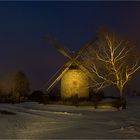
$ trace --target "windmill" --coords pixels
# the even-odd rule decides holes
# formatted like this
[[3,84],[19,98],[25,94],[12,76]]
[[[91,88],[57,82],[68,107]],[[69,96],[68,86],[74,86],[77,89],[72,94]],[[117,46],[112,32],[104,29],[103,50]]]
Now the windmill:
[[67,49],[62,47],[62,45],[56,40],[50,36],[46,39],[48,39],[50,45],[54,47],[63,55],[69,59],[69,61],[60,68],[48,82],[47,85],[47,92],[50,92],[53,87],[57,84],[60,79],[61,81],[61,97],[64,98],[68,98],[73,96],[78,95],[78,98],[84,97],[88,97],[89,95],[89,79],[91,80],[94,78],[92,74],[86,69],[78,59],[82,54],[83,53],[85,52],[87,48],[93,44],[95,40],[86,44],[85,46],[80,49],[78,53],[72,53]]

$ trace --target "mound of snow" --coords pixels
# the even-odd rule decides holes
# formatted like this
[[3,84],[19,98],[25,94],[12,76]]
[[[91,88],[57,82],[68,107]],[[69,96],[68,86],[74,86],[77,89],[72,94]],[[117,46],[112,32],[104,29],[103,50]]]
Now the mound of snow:
[[118,129],[112,130],[113,131],[117,131],[125,133],[134,133],[132,134],[136,133],[140,134],[140,127],[136,126],[125,126],[127,127],[122,127]]

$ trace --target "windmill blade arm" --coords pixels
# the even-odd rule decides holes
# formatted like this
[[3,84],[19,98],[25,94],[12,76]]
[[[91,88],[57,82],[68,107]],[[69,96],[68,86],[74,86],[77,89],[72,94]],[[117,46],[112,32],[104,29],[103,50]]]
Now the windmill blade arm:
[[47,42],[52,46],[58,50],[61,54],[70,59],[71,59],[71,55],[67,49],[63,48],[61,44],[54,38],[52,36],[48,35],[47,38]]
[[54,81],[48,86],[47,91],[49,92],[57,83],[62,77],[64,74],[69,68],[66,68]]
[[85,75],[89,77],[92,81],[94,81],[94,77],[92,73],[91,75],[91,72],[80,63],[80,62],[76,60],[75,63],[79,68],[80,70],[84,72]]
[[60,68],[52,78],[48,81],[47,86],[47,92],[49,92],[57,83],[62,77],[69,68],[71,66],[72,62],[73,61],[70,61],[68,62]]
[[96,37],[94,38],[89,42],[84,45],[79,51],[76,55],[75,57],[76,59],[82,55],[82,52],[83,54],[85,50],[86,52],[87,48],[88,48],[94,44],[96,42],[97,38]]
[[[59,52],[65,56],[66,57],[70,59],[71,59],[71,57],[64,48],[61,47],[60,49],[59,45],[57,48]],[[59,48],[58,49],[58,47],[59,47]]]

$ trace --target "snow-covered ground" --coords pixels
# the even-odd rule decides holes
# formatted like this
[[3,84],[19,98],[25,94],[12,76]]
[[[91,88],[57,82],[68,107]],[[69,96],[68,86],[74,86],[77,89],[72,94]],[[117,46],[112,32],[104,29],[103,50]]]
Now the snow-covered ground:
[[16,138],[20,139],[27,138],[33,139],[50,138],[61,138],[59,139],[66,138],[81,138],[87,139],[90,138],[101,138],[110,139],[108,138],[117,139],[115,138],[121,139],[126,138],[124,139],[140,138],[140,97],[136,97],[127,100],[128,105],[126,110],[118,111],[112,108],[101,108],[96,110],[92,107],[76,107],[72,106],[54,105],[44,105],[33,102],[30,102],[18,104],[0,104],[0,111],[4,111],[4,110],[15,113],[17,114],[8,114],[0,113],[0,139],[8,138],[12,139],[12,138],[16,139]]

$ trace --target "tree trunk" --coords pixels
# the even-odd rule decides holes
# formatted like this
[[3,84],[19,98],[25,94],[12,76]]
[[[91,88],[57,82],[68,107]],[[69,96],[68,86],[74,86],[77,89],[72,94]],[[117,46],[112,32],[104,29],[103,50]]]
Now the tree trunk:
[[121,86],[119,89],[120,94],[120,98],[123,99],[123,88]]
[[122,106],[119,106],[123,109],[126,109],[126,100],[124,96],[123,98],[123,88],[122,87],[119,89],[120,93],[120,105]]

